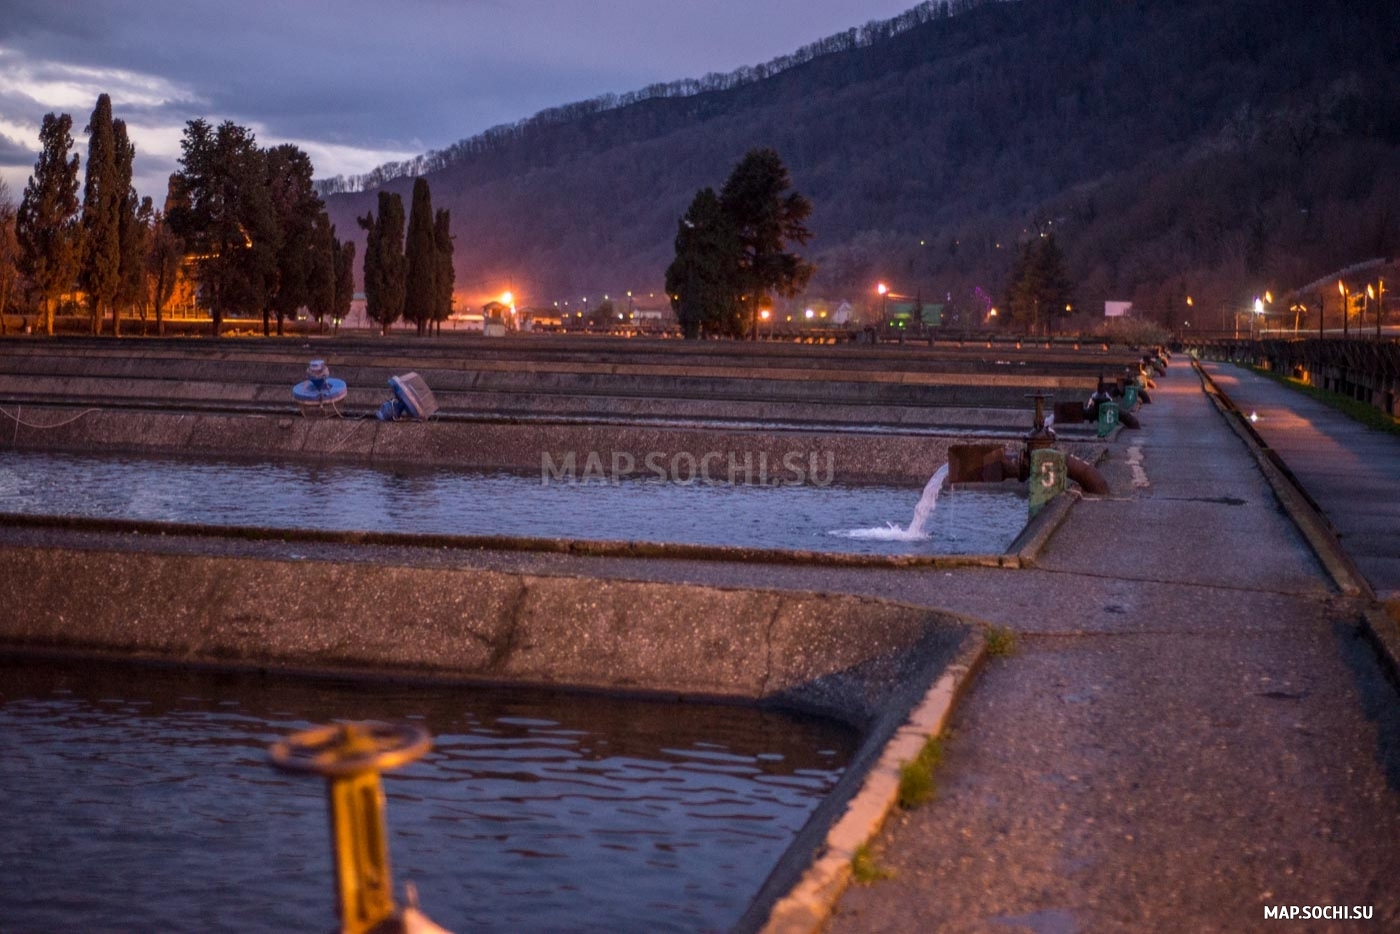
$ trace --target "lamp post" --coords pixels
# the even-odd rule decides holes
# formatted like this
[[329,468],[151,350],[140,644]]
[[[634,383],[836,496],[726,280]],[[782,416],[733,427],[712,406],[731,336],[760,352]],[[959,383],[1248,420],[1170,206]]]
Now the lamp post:
[[1344,339],[1349,338],[1349,306],[1348,291],[1343,281],[1339,280],[1338,285],[1338,289],[1342,299],[1343,335]]
[[[1369,282],[1366,287],[1365,296],[1366,305],[1368,308],[1370,303],[1376,296]],[[1377,324],[1376,335],[1378,339],[1380,336],[1379,311],[1377,314]],[[1364,313],[1359,326],[1364,328]]]
[[888,287],[883,281],[877,284],[877,292],[881,298],[881,325],[882,329],[888,326],[887,313],[887,303]]
[[1376,336],[1378,340],[1382,337],[1382,323],[1384,308],[1384,294],[1383,279],[1378,276],[1377,287],[1377,291]]

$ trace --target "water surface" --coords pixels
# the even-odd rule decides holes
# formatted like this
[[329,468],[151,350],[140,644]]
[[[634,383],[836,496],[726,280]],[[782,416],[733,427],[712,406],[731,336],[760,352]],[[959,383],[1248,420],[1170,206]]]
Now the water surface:
[[681,543],[875,554],[978,554],[1003,552],[1026,523],[1026,503],[1018,496],[977,491],[945,492],[918,536],[854,535],[849,532],[910,525],[924,486],[761,485],[628,479],[616,483],[601,479],[556,480],[512,474],[347,465],[8,452],[0,456],[0,511],[227,525]]
[[857,739],[851,731],[831,722],[728,706],[664,704],[554,694],[304,680],[101,664],[40,663],[0,658],[0,841],[0,928],[6,931],[326,931],[335,927],[333,882],[322,780],[277,772],[266,763],[267,745],[292,731],[336,719],[406,719],[421,722],[435,735],[435,749],[424,759],[385,776],[391,859],[396,881],[413,880],[432,918],[453,931],[712,931],[730,928],[848,761]]

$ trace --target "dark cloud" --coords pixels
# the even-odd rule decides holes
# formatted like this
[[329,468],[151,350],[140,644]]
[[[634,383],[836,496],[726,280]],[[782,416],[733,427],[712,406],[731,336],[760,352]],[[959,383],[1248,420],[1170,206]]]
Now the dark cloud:
[[0,167],[12,169],[32,169],[38,155],[37,151],[16,140],[0,132]]

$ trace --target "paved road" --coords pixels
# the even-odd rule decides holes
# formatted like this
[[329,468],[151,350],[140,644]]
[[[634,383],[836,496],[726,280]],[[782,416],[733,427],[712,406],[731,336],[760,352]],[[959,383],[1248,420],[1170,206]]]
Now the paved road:
[[1212,378],[1243,412],[1258,415],[1253,427],[1277,451],[1338,531],[1343,546],[1381,597],[1400,597],[1400,436],[1368,429],[1327,406],[1274,381],[1230,364],[1206,363]]

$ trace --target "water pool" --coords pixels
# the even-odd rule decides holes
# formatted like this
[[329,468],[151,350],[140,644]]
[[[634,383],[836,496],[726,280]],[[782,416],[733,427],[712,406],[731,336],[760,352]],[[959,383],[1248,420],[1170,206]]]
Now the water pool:
[[8,798],[0,814],[0,916],[5,930],[160,931],[330,930],[336,921],[323,781],[274,771],[267,763],[266,746],[289,732],[338,718],[415,719],[435,734],[435,748],[426,758],[384,777],[395,882],[414,881],[426,912],[451,931],[710,931],[730,928],[849,760],[858,737],[837,723],[734,706],[680,705],[552,694],[305,680],[90,663],[52,663],[0,658],[0,785]]
[[682,543],[870,554],[978,554],[1003,552],[1026,524],[1026,501],[1014,495],[964,490],[943,493],[922,537],[879,534],[909,525],[923,486],[773,485],[662,481],[636,478],[613,482],[602,479],[559,480],[514,474],[352,465],[7,452],[0,456],[0,511],[226,525]]

